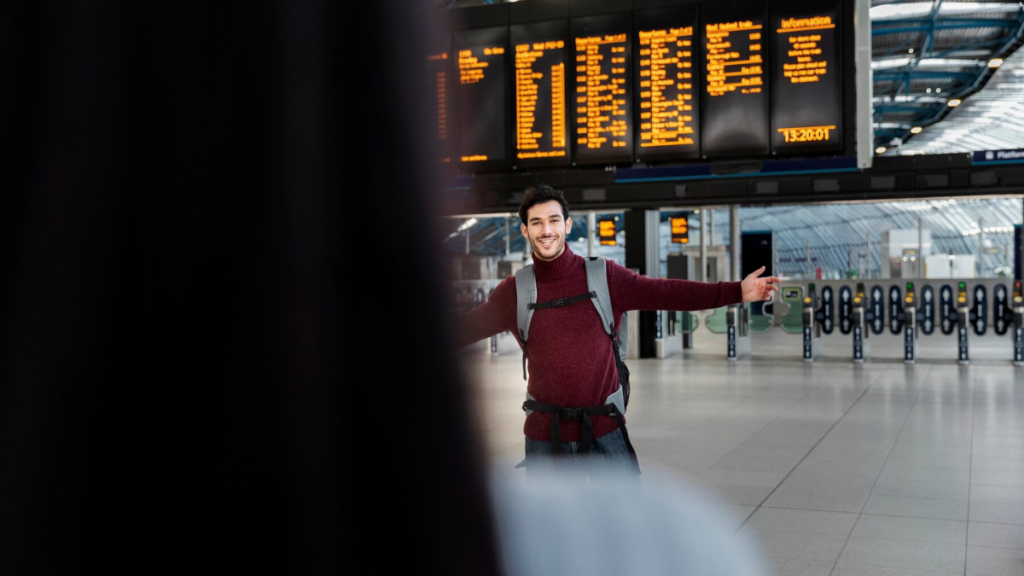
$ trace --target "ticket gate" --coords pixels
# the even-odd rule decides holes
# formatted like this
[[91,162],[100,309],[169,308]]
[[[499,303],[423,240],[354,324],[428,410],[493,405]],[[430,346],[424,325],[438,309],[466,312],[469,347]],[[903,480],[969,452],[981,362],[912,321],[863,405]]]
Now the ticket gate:
[[749,307],[744,303],[728,306],[726,312],[727,340],[727,360],[734,361],[744,358],[749,358],[751,350],[749,322]]
[[873,286],[869,295],[865,293],[865,287],[863,283],[857,283],[856,294],[851,295],[849,287],[845,286],[840,289],[840,329],[843,334],[853,334],[853,363],[863,363],[870,355],[870,334],[881,334],[884,329],[884,312],[882,290],[881,286]]
[[1016,281],[1014,284],[1012,310],[1012,319],[1014,331],[1014,341],[1013,364],[1016,366],[1024,366],[1024,298],[1022,298],[1021,281]]
[[823,287],[820,303],[817,296],[815,284],[808,284],[808,294],[803,298],[802,319],[803,362],[811,362],[821,357],[822,343],[822,333],[831,334],[833,330],[834,308],[832,287]]
[[[802,358],[810,363],[819,357],[823,336],[831,333],[830,314],[834,312],[839,332],[853,337],[853,361],[859,363],[870,357],[872,336],[888,331],[900,338],[902,359],[907,364],[914,364],[919,357],[919,339],[937,334],[949,336],[956,333],[958,363],[965,364],[970,362],[969,337],[971,331],[980,336],[985,335],[991,319],[992,329],[1000,336],[1012,330],[1013,342],[1013,363],[1024,367],[1024,292],[1019,281],[1010,286],[995,279],[980,279],[948,285],[907,283],[903,285],[874,286],[868,291],[862,282],[855,287],[840,281],[821,281],[814,284],[781,286],[781,298],[791,309],[781,318],[783,329],[790,333],[802,332]],[[834,304],[830,302],[832,289],[836,295]],[[990,293],[992,305],[988,305]]]
[[[890,329],[893,334],[904,333],[904,361],[911,364],[916,357],[916,340],[921,334],[932,335],[937,319],[942,334],[950,335],[956,332],[957,340],[957,363],[966,366],[970,361],[968,330],[969,326],[979,337],[987,332],[987,287],[979,283],[975,285],[973,291],[969,291],[966,282],[958,282],[955,299],[951,287],[947,285],[941,286],[939,296],[939,311],[934,310],[934,294],[932,286],[924,286],[919,304],[915,297],[913,284],[908,282],[906,295],[903,299],[908,308],[900,307],[899,287],[891,287],[890,304],[893,314]],[[1005,286],[997,285],[993,288],[998,300],[994,312],[997,333],[1001,335],[1007,332],[1012,318],[1007,313]],[[974,300],[972,305],[968,305],[968,292],[973,292]],[[918,330],[910,332],[911,323],[918,325]]]
[[1004,335],[1013,328],[1013,364],[1017,366],[1024,366],[1024,302],[1022,298],[1021,281],[1014,281],[1012,299],[1008,295],[1006,287],[998,284],[993,290],[993,329],[999,336]]

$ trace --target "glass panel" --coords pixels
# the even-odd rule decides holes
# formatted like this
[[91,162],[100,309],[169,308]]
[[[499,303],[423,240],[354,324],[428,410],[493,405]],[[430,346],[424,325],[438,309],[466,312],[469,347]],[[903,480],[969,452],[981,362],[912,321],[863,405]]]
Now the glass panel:
[[682,319],[680,324],[682,328],[681,329],[683,333],[691,333],[695,331],[699,325],[699,319],[697,313],[687,312],[678,312],[681,316]]
[[710,331],[717,334],[723,334],[727,333],[727,319],[726,315],[727,307],[720,307],[712,311],[712,313],[705,318],[705,324]]
[[756,315],[751,312],[750,315],[749,328],[751,332],[763,333],[768,331],[773,327],[774,321],[774,317],[771,315],[757,314]]

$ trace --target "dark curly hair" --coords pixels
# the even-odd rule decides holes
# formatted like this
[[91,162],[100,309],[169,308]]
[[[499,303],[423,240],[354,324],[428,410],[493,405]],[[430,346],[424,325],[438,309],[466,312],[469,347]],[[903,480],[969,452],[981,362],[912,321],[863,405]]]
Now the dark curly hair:
[[569,210],[569,206],[561,190],[557,190],[545,184],[539,184],[535,186],[528,187],[524,192],[522,200],[519,209],[519,216],[523,224],[527,224],[527,211],[534,205],[554,200],[558,201],[562,208],[563,219],[568,219]]

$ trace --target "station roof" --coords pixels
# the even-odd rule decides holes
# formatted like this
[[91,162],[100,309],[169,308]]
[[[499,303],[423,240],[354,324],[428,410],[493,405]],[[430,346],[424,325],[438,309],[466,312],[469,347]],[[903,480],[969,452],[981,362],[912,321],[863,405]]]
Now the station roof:
[[[874,127],[876,147],[888,155],[936,153],[1016,148],[1024,146],[1024,124],[1020,122],[1021,103],[1024,99],[1024,63],[1016,52],[1021,45],[1024,28],[1024,6],[1019,2],[981,2],[952,0],[896,1],[873,0],[871,11]],[[985,137],[962,138],[980,130]]]

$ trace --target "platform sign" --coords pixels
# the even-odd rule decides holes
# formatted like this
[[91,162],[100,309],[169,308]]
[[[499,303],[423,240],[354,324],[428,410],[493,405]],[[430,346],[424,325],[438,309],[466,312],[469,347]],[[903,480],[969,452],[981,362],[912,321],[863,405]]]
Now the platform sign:
[[632,76],[632,15],[627,13],[572,19],[571,24],[572,48],[572,128],[573,157],[575,163],[604,163],[629,162],[633,159]]
[[568,25],[563,20],[510,26],[510,36],[513,49],[514,87],[514,152],[513,165],[526,168],[546,166],[565,166],[570,163],[569,130],[567,99],[567,81],[572,63],[568,62]]
[[433,152],[441,163],[450,163],[454,139],[452,125],[452,82],[453,72],[451,52],[451,34],[443,34],[434,37],[431,51],[427,56],[428,79],[430,83],[427,88],[432,94],[436,111]]
[[671,242],[675,243],[686,244],[689,242],[688,233],[688,215],[682,215],[680,216],[675,216],[670,218],[671,234]]
[[764,4],[747,2],[724,2],[701,6],[701,46],[703,50],[702,123],[702,154],[706,157],[765,155],[769,153],[768,129],[769,125],[767,78],[767,47],[769,38],[765,25],[767,21]]
[[841,7],[838,0],[776,0],[771,3],[770,33],[772,38],[771,65],[771,149],[778,154],[842,149],[843,96],[842,92],[840,27]]
[[598,221],[598,230],[599,240],[601,245],[614,246],[617,244],[616,237],[616,224],[614,219],[602,219]]
[[974,151],[972,155],[972,163],[976,165],[1007,163],[1024,163],[1024,149],[1005,149],[999,150]]
[[457,158],[462,165],[477,165],[481,167],[501,167],[507,163],[508,89],[507,51],[508,41],[508,27],[493,27],[480,29],[458,31],[453,34],[453,47],[456,58],[456,73],[458,80],[458,94],[459,142]]
[[696,6],[689,6],[639,12],[634,15],[636,49],[634,53],[637,93],[636,121],[636,160],[695,158],[700,156],[699,135],[700,115],[699,70],[700,66]]

